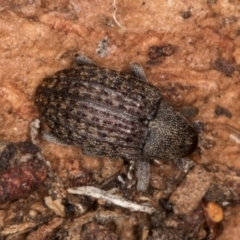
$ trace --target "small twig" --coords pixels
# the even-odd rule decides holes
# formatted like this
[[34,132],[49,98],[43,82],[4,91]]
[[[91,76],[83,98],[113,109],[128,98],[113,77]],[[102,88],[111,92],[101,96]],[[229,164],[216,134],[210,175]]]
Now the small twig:
[[116,18],[117,7],[116,6],[116,0],[113,0],[113,5],[114,9],[113,18],[115,22],[120,28],[125,29],[118,21]]
[[151,214],[157,210],[154,207],[145,205],[141,205],[134,202],[129,201],[122,197],[113,195],[108,193],[108,192],[102,190],[91,186],[87,186],[85,187],[70,188],[66,191],[68,191],[68,193],[75,194],[84,195],[99,199],[102,199],[108,202],[108,203],[112,203],[119,206],[130,209],[132,211],[136,211],[145,212]]

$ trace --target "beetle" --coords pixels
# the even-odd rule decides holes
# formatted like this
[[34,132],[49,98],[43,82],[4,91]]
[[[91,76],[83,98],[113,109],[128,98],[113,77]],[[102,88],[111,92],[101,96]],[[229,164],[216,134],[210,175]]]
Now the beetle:
[[136,161],[138,183],[136,188],[140,191],[146,191],[149,180],[149,161],[155,159],[162,159],[171,160],[184,157],[190,154],[196,148],[198,136],[194,129],[183,115],[172,107],[162,96],[158,88],[148,83],[144,72],[140,65],[135,63],[131,65],[131,73],[120,72],[98,66],[86,57],[80,55],[76,57],[77,66],[67,69],[61,70],[51,76],[45,78],[41,84],[37,87],[35,95],[35,103],[39,111],[41,120],[47,124],[51,131],[46,138],[58,143],[63,143],[77,145],[81,148],[84,154],[94,156],[106,156],[112,158],[121,158],[128,161],[132,160]]

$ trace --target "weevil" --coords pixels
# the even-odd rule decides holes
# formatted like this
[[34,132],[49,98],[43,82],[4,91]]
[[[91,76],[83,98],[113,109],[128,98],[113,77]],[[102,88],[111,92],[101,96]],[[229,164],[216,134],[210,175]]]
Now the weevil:
[[53,141],[80,146],[84,154],[94,156],[106,156],[112,158],[121,158],[125,160],[136,160],[138,181],[137,188],[140,192],[147,189],[149,178],[149,161],[155,159],[162,159],[171,160],[184,157],[190,154],[196,146],[198,137],[194,129],[182,114],[173,108],[162,96],[158,88],[148,83],[144,72],[140,65],[135,63],[130,66],[131,73],[120,72],[98,66],[84,56],[76,57],[77,66],[59,71],[53,75],[45,78],[41,84],[37,87],[35,97],[35,103],[39,111],[41,119],[48,125],[51,130],[47,137]]

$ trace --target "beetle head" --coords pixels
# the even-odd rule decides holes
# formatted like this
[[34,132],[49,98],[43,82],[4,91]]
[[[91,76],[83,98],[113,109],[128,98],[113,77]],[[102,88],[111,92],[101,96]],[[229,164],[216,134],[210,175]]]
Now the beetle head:
[[198,142],[198,138],[197,134],[193,128],[182,115],[169,105],[166,101],[162,100],[160,104],[156,118],[150,122],[148,129],[148,133],[145,144],[144,149],[144,155],[150,159],[154,158],[161,159],[168,159],[172,160],[178,158],[184,157],[190,154],[196,147]]

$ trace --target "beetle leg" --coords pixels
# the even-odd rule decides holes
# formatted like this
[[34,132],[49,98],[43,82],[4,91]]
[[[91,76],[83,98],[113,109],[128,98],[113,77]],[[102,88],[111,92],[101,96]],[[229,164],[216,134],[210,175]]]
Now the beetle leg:
[[137,163],[136,165],[137,169],[136,168],[137,182],[137,191],[141,191],[143,192],[147,190],[149,184],[150,172],[150,162],[144,159],[140,159]]
[[174,159],[173,161],[175,165],[181,172],[186,173],[192,168],[196,165],[194,161],[186,157],[184,158]]
[[192,106],[190,107],[183,107],[179,109],[179,111],[184,117],[188,119],[191,118],[195,117],[199,112],[199,109],[196,107]]
[[87,65],[93,66],[97,65],[88,58],[83,55],[77,55],[75,58],[75,63],[76,61],[77,65]]
[[65,141],[61,139],[56,136],[51,132],[43,132],[42,136],[44,140],[45,139],[47,141],[52,142],[50,143],[54,143],[56,144],[65,146],[69,145],[71,144],[69,144]]
[[141,80],[145,82],[147,81],[147,79],[145,73],[143,69],[140,65],[136,63],[132,63],[131,65],[130,63],[130,69],[134,76],[135,76]]

